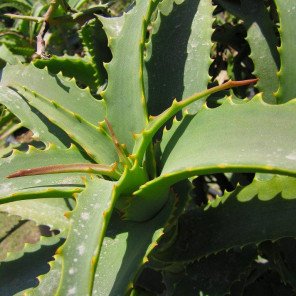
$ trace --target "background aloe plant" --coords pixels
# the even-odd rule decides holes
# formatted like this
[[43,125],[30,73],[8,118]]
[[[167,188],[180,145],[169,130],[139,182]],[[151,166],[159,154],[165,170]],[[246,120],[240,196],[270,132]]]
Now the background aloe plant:
[[[0,266],[0,295],[226,295],[293,295],[295,287],[295,266],[293,254],[295,245],[296,173],[295,65],[293,59],[296,44],[294,34],[296,6],[292,1],[277,0],[273,2],[247,0],[235,1],[219,0],[216,6],[207,0],[138,0],[129,12],[119,17],[107,17],[94,14],[81,28],[80,35],[83,41],[85,57],[55,57],[35,60],[32,64],[23,64],[11,56],[1,75],[0,102],[18,118],[21,125],[31,130],[38,145],[33,142],[26,151],[15,149],[1,158],[0,211],[47,227],[36,244],[24,244],[21,251],[8,253]],[[240,50],[229,59],[224,74],[240,81],[213,86],[209,73],[218,79],[219,50],[215,50],[214,41],[228,49],[239,47],[231,33],[243,27],[251,54]],[[251,59],[254,64],[254,72],[241,68]],[[257,79],[243,80],[252,77],[260,78],[255,87],[246,87]],[[235,86],[247,86],[228,93],[224,91]],[[241,96],[258,92],[251,98],[241,100]],[[71,17],[78,11],[66,14]]]

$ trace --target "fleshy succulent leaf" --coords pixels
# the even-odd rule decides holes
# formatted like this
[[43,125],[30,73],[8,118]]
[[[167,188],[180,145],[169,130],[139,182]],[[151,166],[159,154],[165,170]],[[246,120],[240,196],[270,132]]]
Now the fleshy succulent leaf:
[[[106,164],[112,164],[118,159],[112,142],[110,138],[101,127],[98,127],[81,117],[79,113],[75,113],[63,107],[49,97],[45,97],[25,87],[15,85],[14,88],[30,102],[28,103],[47,116],[49,120],[63,128],[66,133],[77,143],[84,149],[89,156],[98,162]],[[101,143],[97,147],[93,143]]]
[[249,79],[251,80],[235,81],[229,81],[225,83],[197,93],[195,93],[183,100],[178,102],[174,100],[171,106],[163,112],[157,116],[152,116],[150,121],[142,132],[141,134],[136,134],[136,141],[133,153],[134,153],[140,163],[142,162],[147,147],[151,141],[153,137],[162,126],[166,124],[169,119],[175,115],[180,111],[186,107],[186,113],[188,113],[191,105],[195,103],[196,101],[200,101],[206,98],[210,95],[217,92],[230,88],[238,86],[248,85],[257,81],[257,79]]
[[47,97],[54,101],[58,104],[72,112],[77,114],[83,118],[87,118],[90,123],[97,125],[99,121],[103,121],[105,116],[105,106],[103,101],[97,100],[90,94],[89,90],[80,88],[76,85],[75,80],[70,80],[60,75],[49,74],[45,69],[39,69],[31,64],[29,65],[19,65],[6,67],[2,74],[1,85],[5,86],[10,85],[20,85],[26,87],[42,96]]
[[38,225],[46,225],[52,230],[59,230],[62,236],[66,236],[69,224],[69,220],[65,218],[64,213],[70,211],[74,203],[69,200],[62,198],[49,198],[47,199],[42,199],[28,200],[18,201],[11,203],[4,204],[0,205],[0,211],[6,213],[10,215],[15,215],[20,217],[24,220],[29,220],[33,221]]
[[[109,38],[109,46],[111,47],[112,55],[115,56],[107,66],[108,80],[108,85],[106,91],[102,94],[107,106],[107,118],[111,123],[120,143],[124,143],[130,152],[134,144],[133,134],[141,131],[144,127],[147,120],[147,116],[146,105],[143,87],[143,51],[146,35],[146,31],[149,24],[150,18],[157,1],[148,0],[150,1],[138,1],[133,9],[124,16],[125,19],[119,36],[112,39]],[[121,36],[126,36],[122,39]],[[126,62],[122,63],[123,59]],[[121,119],[119,123],[118,118]]]
[[46,143],[46,144],[51,143],[55,144],[60,147],[69,147],[71,143],[71,140],[65,132],[60,129],[60,128],[53,124],[45,117],[39,112],[30,107],[25,100],[14,91],[6,87],[0,85],[0,100],[1,104],[5,105],[13,114],[19,118],[23,126],[31,129],[34,134],[34,137]]
[[241,4],[226,0],[217,0],[218,3],[231,13],[244,21],[244,25],[247,31],[247,40],[250,46],[251,50],[250,58],[254,61],[254,75],[260,79],[256,85],[258,89],[264,93],[263,100],[269,103],[276,103],[276,99],[274,95],[279,85],[277,74],[280,62],[276,46],[276,37],[271,19],[265,6],[262,1],[256,1],[244,0]]
[[277,6],[280,20],[280,26],[279,30],[281,37],[281,45],[279,49],[281,64],[279,74],[278,72],[280,85],[278,90],[276,94],[277,99],[279,103],[283,103],[295,98],[296,96],[296,89],[295,84],[294,77],[296,73],[296,68],[295,63],[291,63],[291,58],[295,55],[296,47],[295,37],[294,30],[296,21],[295,18],[296,6],[294,2],[292,1],[276,0],[275,2]]
[[93,66],[87,58],[82,59],[81,57],[77,56],[71,56],[65,55],[61,57],[57,56],[53,56],[49,59],[38,59],[34,61],[34,65],[39,68],[43,68],[47,67],[50,72],[57,75],[60,71],[66,77],[74,78],[83,86],[89,86],[91,90],[96,90],[100,85],[97,84],[95,77],[95,70]]
[[[171,105],[173,99],[181,100],[186,98],[194,93],[202,91],[207,88],[208,83],[210,79],[208,72],[209,66],[211,62],[210,53],[212,45],[211,41],[213,16],[212,15],[214,7],[211,2],[206,0],[194,1],[162,1],[159,5],[158,15],[156,20],[152,24],[151,39],[147,45],[146,60],[146,77],[147,106],[150,115],[158,115]],[[189,108],[189,112],[195,112],[202,106],[202,101],[193,103]]]
[[[230,99],[219,108],[211,109],[205,108],[195,116],[186,116],[170,131],[164,133],[162,148],[162,176],[177,175],[179,171],[184,176],[188,176],[211,173],[217,171],[257,171],[295,175],[295,142],[294,134],[296,121],[294,115],[295,101],[279,106],[274,106],[263,103],[260,93],[249,102],[242,104],[236,104]],[[223,137],[214,135],[217,130],[223,130]],[[239,135],[237,132],[238,124],[240,131]],[[260,126],[260,134],[258,134],[258,126]],[[286,135],[290,132],[290,137]]]
[[107,38],[101,24],[98,19],[94,19],[84,25],[81,30],[81,33],[84,45],[89,53],[91,61],[89,63],[95,71],[93,78],[96,79],[94,83],[97,87],[101,86],[106,83],[107,77],[106,69],[104,67],[104,63],[109,62],[111,58],[110,50],[107,45]]
[[[27,152],[21,152],[15,149],[11,156],[1,159],[0,166],[2,168],[6,168],[0,170],[0,197],[12,196],[15,194],[20,193],[24,190],[36,189],[37,190],[44,190],[51,187],[52,188],[68,189],[72,188],[85,187],[80,177],[87,175],[87,173],[81,174],[66,173],[53,175],[28,176],[15,179],[12,183],[12,179],[7,179],[8,175],[20,170],[28,169],[42,165],[44,166],[58,164],[70,164],[79,161],[77,162],[88,164],[90,162],[74,145],[67,149],[62,149],[52,145],[43,150],[40,150],[31,146]],[[31,158],[31,162],[27,162],[27,157]]]
[[[94,281],[93,295],[116,295],[121,294],[130,290],[136,274],[143,264],[147,262],[147,256],[153,249],[156,246],[155,241],[163,234],[162,230],[163,226],[169,217],[174,203],[174,197],[171,196],[164,208],[160,211],[158,215],[152,219],[141,223],[131,222],[122,222],[119,216],[115,214],[111,220],[103,243],[100,260],[99,260]],[[114,258],[110,265],[110,257]]]
[[87,295],[91,294],[95,270],[108,222],[113,206],[113,188],[115,184],[112,182],[96,178],[86,182],[86,188],[77,198],[75,210],[68,215],[71,220],[71,224],[66,242],[57,252],[57,256],[62,258],[62,272],[59,287],[57,293],[64,294],[68,294]]
[[155,253],[155,257],[159,260],[168,261],[190,261],[201,258],[218,252],[222,250],[227,250],[239,246],[243,246],[251,244],[257,244],[265,240],[276,240],[283,237],[295,237],[295,230],[293,226],[295,222],[295,217],[294,213],[296,205],[295,198],[296,178],[281,176],[276,176],[268,181],[260,181],[255,179],[251,184],[245,187],[238,187],[234,192],[225,192],[223,197],[218,198],[208,205],[206,209],[198,209],[187,212],[179,221],[178,228],[178,233],[175,239],[174,244],[167,248]]
[[[220,295],[228,293],[235,295],[290,295],[295,285],[292,257],[295,236],[296,186],[296,96],[294,83],[295,23],[296,6],[293,1],[275,0],[140,0],[132,1],[128,12],[116,17],[119,2],[93,5],[84,0],[35,1],[30,0],[0,1],[0,8],[9,13],[19,9],[19,14],[10,14],[12,27],[6,28],[6,18],[0,30],[0,104],[0,168],[0,223],[5,226],[0,233],[0,246],[12,242],[24,225],[33,229],[34,239],[22,235],[17,245],[0,264],[0,295],[102,295]],[[239,96],[226,97],[227,88],[247,86],[229,91]],[[293,241],[289,248],[280,244],[283,239]],[[269,294],[264,286],[268,281],[274,285]],[[60,57],[45,54],[45,46]],[[37,33],[37,59],[33,52]],[[3,259],[9,249],[5,247],[0,255]],[[230,77],[236,77],[241,81],[227,81]],[[41,269],[34,264],[37,259],[41,264]],[[79,53],[70,58],[69,52]],[[289,256],[281,254],[286,249]]]

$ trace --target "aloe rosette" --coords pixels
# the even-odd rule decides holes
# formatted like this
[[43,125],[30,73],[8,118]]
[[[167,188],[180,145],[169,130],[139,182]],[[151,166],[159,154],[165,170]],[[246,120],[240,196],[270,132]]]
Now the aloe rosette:
[[[13,60],[2,72],[0,91],[0,102],[19,118],[21,124],[33,131],[34,137],[45,144],[44,150],[31,146],[24,153],[17,149],[1,159],[0,211],[34,221],[39,225],[46,225],[59,233],[50,237],[42,237],[36,245],[25,245],[20,253],[10,253],[0,265],[0,274],[7,277],[9,268],[34,255],[45,265],[43,251],[49,248],[56,249],[48,271],[40,272],[37,284],[20,285],[20,289],[14,288],[2,279],[0,291],[11,291],[22,295],[145,295],[135,284],[141,273],[149,264],[162,272],[168,295],[179,295],[190,281],[193,291],[211,288],[214,294],[228,291],[230,283],[220,292],[209,286],[204,287],[193,275],[205,261],[211,266],[215,264],[211,256],[218,253],[218,262],[233,259],[235,247],[249,247],[267,240],[277,240],[284,237],[295,237],[296,159],[296,109],[294,77],[296,73],[296,65],[290,62],[295,46],[293,31],[295,20],[292,1],[276,0],[280,21],[281,46],[277,52],[274,33],[261,18],[253,18],[246,8],[253,1],[243,0],[241,6],[225,0],[218,0],[219,4],[243,19],[246,26],[257,79],[228,82],[208,89],[212,30],[214,5],[209,0],[138,0],[131,10],[119,17],[108,18],[100,16],[84,25],[81,35],[89,54],[84,58],[55,58],[26,65]],[[204,207],[186,211],[191,188],[188,178],[216,173],[242,173],[246,172],[258,173],[251,184],[244,187],[238,185],[233,192],[226,192]],[[256,82],[260,92],[251,99],[239,100],[231,96],[224,98],[218,108],[208,108],[206,100],[212,93]],[[112,58],[100,54],[95,32],[105,32],[109,47],[101,50],[111,50]],[[171,272],[177,266],[188,270],[174,283]],[[239,266],[247,267],[255,255],[249,252],[247,257],[240,257]],[[260,2],[258,10],[267,21],[266,7]],[[75,78],[83,82],[90,87],[78,87]],[[263,64],[260,54],[271,62]],[[105,83],[104,77],[108,78],[106,89],[102,90]],[[66,77],[56,71],[62,68]],[[162,129],[172,119],[170,127]],[[231,283],[239,279],[231,276]],[[20,281],[27,281],[19,274]],[[259,50],[257,40],[262,46]]]

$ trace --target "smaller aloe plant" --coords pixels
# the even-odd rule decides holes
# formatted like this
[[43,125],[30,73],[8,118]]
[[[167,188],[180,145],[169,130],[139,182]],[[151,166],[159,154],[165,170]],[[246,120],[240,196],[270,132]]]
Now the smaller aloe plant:
[[[82,27],[81,34],[87,53],[85,59],[64,57],[35,61],[36,66],[17,63],[6,66],[2,74],[0,90],[0,102],[19,118],[22,125],[33,131],[34,137],[45,144],[44,150],[30,146],[26,152],[15,150],[1,159],[1,165],[0,210],[10,214],[15,214],[58,231],[52,237],[42,237],[36,245],[25,245],[20,253],[9,253],[0,267],[0,273],[27,256],[38,255],[51,246],[56,250],[48,272],[40,272],[38,285],[26,284],[17,290],[2,282],[3,289],[26,295],[144,295],[153,289],[141,279],[148,269],[160,271],[165,288],[160,293],[167,295],[194,295],[198,292],[219,295],[228,293],[233,282],[238,281],[257,256],[257,251],[253,246],[264,241],[296,236],[294,226],[295,220],[296,130],[294,88],[288,83],[290,78],[285,68],[296,75],[296,68],[285,61],[286,35],[282,35],[282,63],[279,78],[272,72],[279,86],[279,91],[273,95],[269,84],[260,71],[262,64],[258,66],[260,79],[230,81],[208,89],[212,28],[214,7],[210,1],[138,0],[132,10],[120,17],[109,18],[97,16]],[[202,207],[190,205],[191,179],[197,176],[221,173],[251,173],[259,173],[249,185],[236,188]],[[257,83],[259,89],[265,92],[255,95],[252,99],[240,100],[234,97],[223,97],[218,108],[208,108],[207,103],[213,94],[228,89]],[[235,260],[239,270],[217,285],[204,285],[203,279],[212,266],[217,270]],[[282,11],[292,4],[277,0],[281,18],[294,23],[293,16]],[[177,33],[174,47],[168,49],[164,36]],[[53,67],[78,80],[49,72]],[[221,0],[221,5],[235,9],[230,2]],[[166,59],[170,69],[162,59],[173,54],[176,60]],[[258,53],[255,45],[253,53],[255,61]],[[237,246],[245,248],[245,253],[236,250]],[[97,42],[106,38],[109,43]],[[181,54],[185,46],[187,55]]]

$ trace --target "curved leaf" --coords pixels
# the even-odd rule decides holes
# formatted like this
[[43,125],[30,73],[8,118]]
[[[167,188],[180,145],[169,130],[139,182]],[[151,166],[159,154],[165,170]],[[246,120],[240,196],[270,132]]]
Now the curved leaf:
[[274,94],[277,89],[279,84],[277,75],[277,71],[280,63],[276,45],[276,36],[273,28],[273,24],[268,14],[267,9],[262,1],[243,0],[241,4],[226,0],[217,0],[217,2],[225,8],[229,12],[243,20],[247,31],[247,40],[250,46],[251,50],[250,58],[253,60],[255,69],[253,74],[260,79],[259,80],[256,86],[260,91],[264,92],[264,100],[269,103],[277,103]]
[[55,144],[59,147],[69,147],[71,143],[70,139],[66,133],[58,127],[53,124],[43,115],[35,109],[29,106],[27,102],[19,95],[14,91],[6,87],[0,86],[0,103],[6,106],[13,114],[19,118],[23,126],[27,127],[29,129],[34,133],[34,137],[46,143],[51,143]]
[[[171,214],[174,198],[171,198],[161,212],[151,220],[139,223],[131,222],[124,222],[120,220],[119,216],[114,214],[110,222],[103,244],[100,258],[95,275],[94,284],[92,295],[96,296],[111,295],[109,296],[121,295],[128,291],[132,288],[132,283],[137,272],[143,264],[147,262],[147,256],[155,246],[155,241],[163,234],[162,229],[165,223]],[[109,261],[112,257],[112,262]]]
[[[74,146],[72,146],[68,149],[60,149],[52,145],[44,150],[40,150],[31,146],[27,152],[22,152],[15,150],[11,156],[1,159],[0,164],[0,196],[4,198],[8,196],[12,196],[23,190],[29,189],[43,190],[51,187],[52,188],[66,189],[73,188],[84,187],[81,177],[88,174],[78,174],[68,173],[52,175],[28,176],[14,179],[14,180],[6,178],[8,175],[22,169],[26,169],[34,167],[46,166],[53,164],[65,164],[81,162],[82,163],[89,163],[89,160],[85,158],[83,154]],[[30,160],[28,163],[28,156]]]
[[273,28],[273,24],[264,5],[263,1],[258,1],[244,0],[242,3],[242,12],[244,15],[244,24],[247,30],[247,40],[251,48],[250,58],[253,60],[255,69],[253,73],[259,80],[256,86],[258,89],[264,93],[263,100],[269,103],[277,103],[274,95],[279,85],[277,74],[280,63],[276,45],[276,36]]
[[[158,115],[168,107],[176,97],[179,100],[186,98],[196,92],[206,89],[210,78],[208,72],[209,67],[211,63],[210,52],[212,45],[211,39],[213,18],[212,14],[214,7],[209,0],[198,0],[176,1],[179,5],[173,5],[175,1],[162,1],[159,6],[159,11],[156,21],[152,23],[152,36],[147,46],[146,61],[147,79],[146,84],[147,102],[149,114]],[[193,103],[188,110],[193,113],[201,107],[202,101]]]
[[71,294],[82,295],[89,295],[91,293],[96,265],[105,233],[112,210],[114,201],[112,203],[114,193],[113,188],[116,184],[102,179],[95,178],[86,183],[86,188],[77,198],[77,203],[75,209],[69,216],[71,220],[71,224],[66,242],[57,252],[57,256],[62,258],[62,269],[59,287],[57,293],[63,295]]
[[[39,274],[44,273],[48,271],[48,266],[47,262],[51,259],[56,249],[60,243],[54,245],[42,246],[38,251],[31,253],[25,253],[22,257],[17,260],[0,264],[0,279],[1,277],[0,294],[3,295],[17,295],[17,293],[23,290],[37,285],[38,281],[36,278]],[[25,295],[22,291],[19,295]],[[53,281],[50,283],[53,284]]]
[[117,37],[119,37],[126,17],[124,15],[116,17],[109,18],[98,15],[98,18],[103,25],[103,28],[106,34],[110,44],[108,45],[111,47],[114,45],[112,40]]
[[64,213],[71,210],[71,203],[62,198],[50,198],[48,199],[42,199],[30,200],[18,201],[11,203],[0,205],[0,211],[2,212],[9,213],[9,215],[16,215],[20,217],[24,220],[28,219],[35,222],[39,225],[46,225],[50,227],[50,230],[58,230],[63,234],[61,235],[66,235],[68,228],[69,224],[69,220],[65,218]]
[[31,64],[27,66],[23,65],[7,66],[3,71],[1,81],[1,86],[10,86],[12,87],[20,85],[37,93],[44,97],[49,98],[61,106],[70,111],[77,114],[83,118],[87,119],[92,124],[97,125],[99,121],[103,121],[105,117],[105,106],[103,101],[96,100],[87,89],[82,89],[77,86],[74,80],[70,80],[60,75],[54,75],[49,73],[44,69],[39,69]]
[[107,45],[107,38],[101,24],[98,19],[94,19],[84,25],[81,30],[81,33],[83,40],[84,45],[89,53],[90,61],[89,63],[95,71],[93,77],[94,83],[97,87],[101,86],[106,83],[107,77],[106,69],[104,67],[104,63],[109,62],[111,58],[110,50]]
[[[191,175],[190,170],[205,174],[216,171],[230,171],[234,170],[241,171],[253,171],[278,172],[294,175],[296,171],[295,153],[296,153],[295,139],[296,123],[295,117],[296,101],[280,106],[267,105],[263,102],[260,94],[249,102],[242,104],[234,104],[230,98],[219,108],[212,109],[204,108],[196,116],[186,116],[172,129],[164,133],[162,148],[162,160],[163,167],[161,175],[175,174],[187,171]],[[222,137],[220,131],[224,131]]]
[[183,215],[179,220],[178,227],[178,232],[173,244],[169,247],[165,249],[165,244],[159,252],[156,251],[154,255],[158,260],[169,261],[191,261],[197,259],[225,250],[239,246],[240,247],[251,244],[257,244],[266,240],[275,240],[284,237],[295,237],[296,233],[294,225],[296,221],[295,215],[296,203],[296,179],[290,177],[276,176],[268,181],[260,181],[255,179],[251,184],[245,187],[238,187],[235,191],[228,193],[227,191],[224,196],[213,201],[205,210],[201,209],[192,210]]
[[88,59],[84,58],[83,59],[79,56],[71,56],[65,55],[61,57],[57,56],[53,56],[49,59],[38,59],[34,61],[34,65],[39,68],[47,67],[50,72],[54,74],[61,72],[64,76],[72,78],[73,76],[81,84],[84,86],[89,86],[92,90],[96,90],[98,86],[95,79],[95,70],[93,66]]
[[38,93],[36,93],[29,89],[15,85],[14,88],[29,101],[30,104],[41,112],[52,122],[63,129],[69,136],[71,138],[83,148],[89,156],[97,161],[97,162],[107,164],[112,164],[116,162],[118,158],[113,143],[111,139],[102,128],[92,124],[78,114],[66,109],[54,101],[49,97],[44,97]]
[[108,85],[106,90],[102,94],[107,106],[107,118],[111,123],[120,143],[126,144],[128,151],[131,151],[134,144],[133,134],[141,131],[147,122],[146,105],[143,87],[143,53],[147,27],[154,7],[159,1],[145,0],[139,0],[133,9],[125,15],[125,19],[119,36],[115,38],[109,38],[109,45],[111,48],[113,58],[110,63],[106,65],[108,76]]
[[[242,104],[235,104],[230,98],[220,107],[213,109],[209,109],[205,106],[199,113],[194,116],[187,115],[179,122],[175,121],[170,131],[164,131],[161,147],[161,161],[163,166],[160,176],[142,185],[134,195],[145,200],[152,196],[157,202],[166,197],[162,194],[167,191],[172,184],[192,176],[222,172],[255,172],[276,173],[296,176],[296,156],[295,138],[296,122],[295,117],[296,101],[281,105],[269,105],[263,102],[260,93],[250,101]],[[221,138],[220,131],[224,131]]]
[[296,12],[296,6],[294,1],[275,0],[280,19],[280,28],[279,30],[281,38],[281,45],[279,49],[281,63],[281,67],[279,73],[278,72],[279,77],[280,85],[278,90],[276,94],[276,97],[279,103],[283,103],[295,98],[296,96],[296,91],[295,82],[294,78],[296,74],[296,67],[293,61],[296,50],[296,40],[294,32],[296,24],[295,14]]

